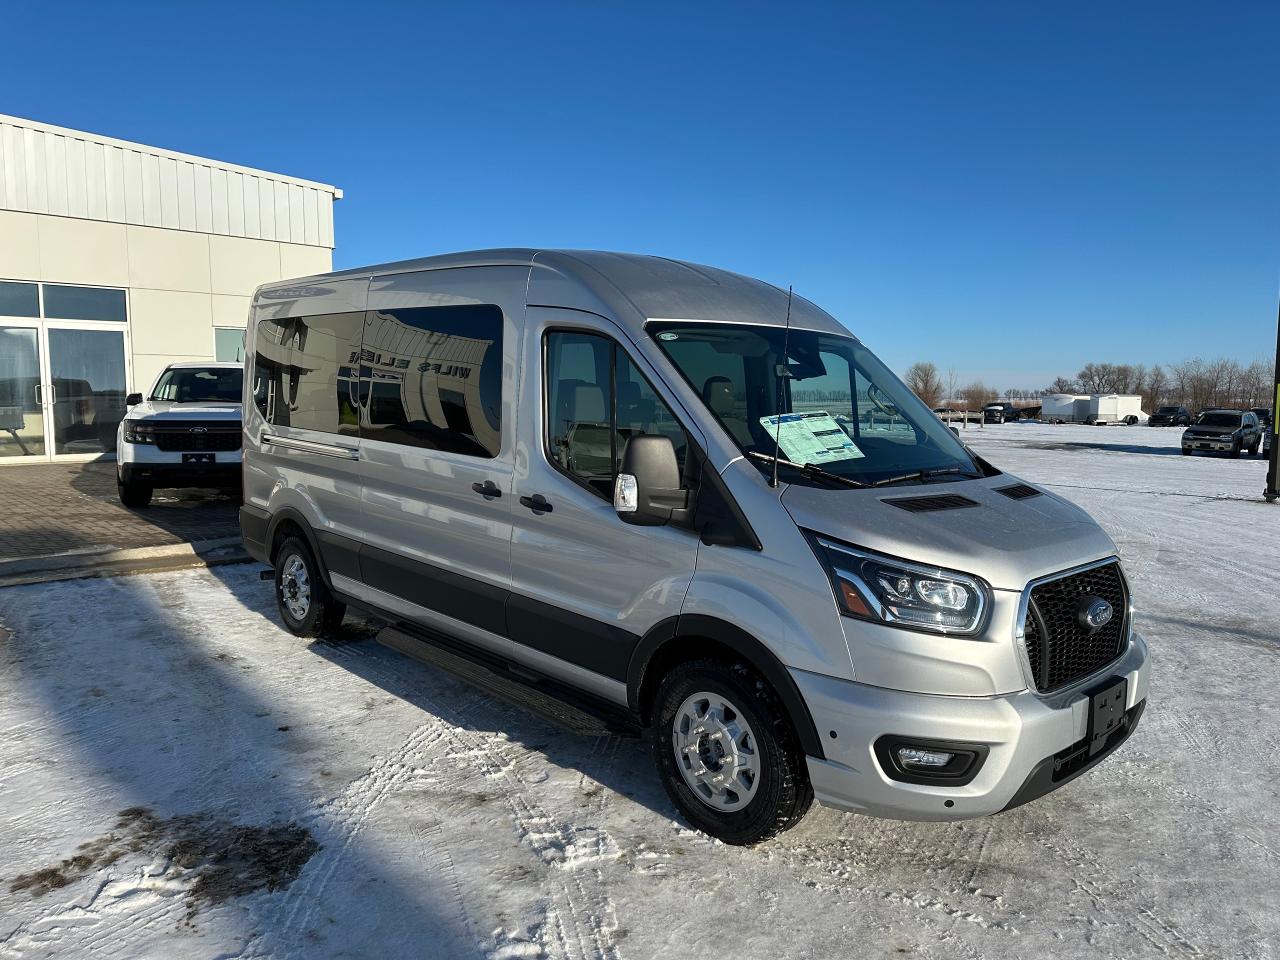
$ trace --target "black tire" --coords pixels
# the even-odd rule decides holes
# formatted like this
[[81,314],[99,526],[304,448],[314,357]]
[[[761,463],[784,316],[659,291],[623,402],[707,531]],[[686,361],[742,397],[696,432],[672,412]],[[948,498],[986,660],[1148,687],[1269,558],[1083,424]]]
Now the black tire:
[[[707,659],[682,664],[663,679],[654,698],[652,747],[660,778],[669,797],[693,826],[729,845],[751,845],[767,840],[799,823],[813,803],[813,790],[808,778],[804,754],[785,711],[772,689],[743,663],[732,664]],[[687,699],[703,692],[724,696],[736,708],[751,729],[761,768],[753,797],[740,810],[728,811],[714,809],[690,788],[677,764],[673,743],[677,714]]]
[[[299,537],[287,537],[276,552],[274,585],[278,609],[282,620],[287,629],[296,636],[307,638],[323,636],[336,631],[341,624],[346,612],[345,605],[333,597],[326,586],[318,563],[306,541]],[[295,559],[300,563],[306,574],[306,602],[300,616],[291,609],[286,597],[291,590],[295,606],[299,606],[299,580],[293,568]]]
[[1191,455],[1191,451],[1185,447],[1181,449],[1181,454],[1185,456]]
[[1239,458],[1241,454],[1242,448],[1240,441],[1238,440],[1234,442],[1231,450],[1229,456],[1233,458]]
[[124,506],[131,509],[147,508],[152,500],[153,492],[151,485],[135,481],[124,481],[118,477],[117,483],[119,499]]

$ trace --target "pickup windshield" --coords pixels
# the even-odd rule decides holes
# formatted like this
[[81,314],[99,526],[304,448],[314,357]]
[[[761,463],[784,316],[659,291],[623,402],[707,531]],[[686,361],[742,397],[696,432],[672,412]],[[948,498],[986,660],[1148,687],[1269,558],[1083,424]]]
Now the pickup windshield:
[[866,348],[853,337],[771,326],[689,321],[651,322],[646,329],[709,410],[755,466],[768,475],[772,470],[776,443],[780,474],[790,482],[831,487],[811,467],[860,484],[949,480],[982,476],[982,470],[946,426]]
[[162,375],[149,399],[181,403],[194,402],[217,402],[240,403],[244,371],[236,368],[171,368]]

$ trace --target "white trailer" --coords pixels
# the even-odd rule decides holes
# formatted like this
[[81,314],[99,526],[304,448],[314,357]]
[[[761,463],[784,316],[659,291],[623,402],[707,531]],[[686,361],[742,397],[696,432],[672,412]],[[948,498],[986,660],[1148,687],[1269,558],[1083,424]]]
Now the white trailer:
[[1142,397],[1135,395],[1127,395],[1110,394],[1106,395],[1093,395],[1089,397],[1088,412],[1085,422],[1098,425],[1117,424],[1131,424],[1144,423],[1148,418],[1141,408]]

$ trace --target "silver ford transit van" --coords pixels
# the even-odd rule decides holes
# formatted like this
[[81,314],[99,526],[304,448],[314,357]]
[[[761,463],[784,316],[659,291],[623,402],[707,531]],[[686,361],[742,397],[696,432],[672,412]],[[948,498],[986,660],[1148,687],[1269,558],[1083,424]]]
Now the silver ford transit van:
[[651,730],[656,767],[673,802],[695,826],[729,843],[754,843],[797,824],[813,801],[889,819],[945,820],[996,814],[1056,789],[1112,753],[1136,728],[1148,695],[1148,649],[1133,631],[1129,591],[1114,543],[1086,513],[1052,493],[1004,473],[967,449],[849,330],[813,304],[755,279],[664,258],[608,253],[509,249],[441,256],[264,285],[251,306],[244,406],[244,541],[253,556],[273,566],[281,618],[294,634],[311,637],[337,625],[349,604],[374,612],[420,643],[441,643],[629,715]]

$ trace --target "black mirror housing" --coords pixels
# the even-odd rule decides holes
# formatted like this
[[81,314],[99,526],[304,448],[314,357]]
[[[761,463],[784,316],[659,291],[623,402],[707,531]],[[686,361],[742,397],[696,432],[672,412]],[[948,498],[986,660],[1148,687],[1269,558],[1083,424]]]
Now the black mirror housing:
[[614,508],[622,521],[637,525],[660,526],[686,517],[688,512],[688,491],[681,486],[680,471],[672,441],[664,435],[640,435],[629,439],[623,453],[621,469],[615,481]]
[[131,406],[139,404],[143,402],[143,397],[141,393],[135,392],[127,395],[125,402],[127,406]]

